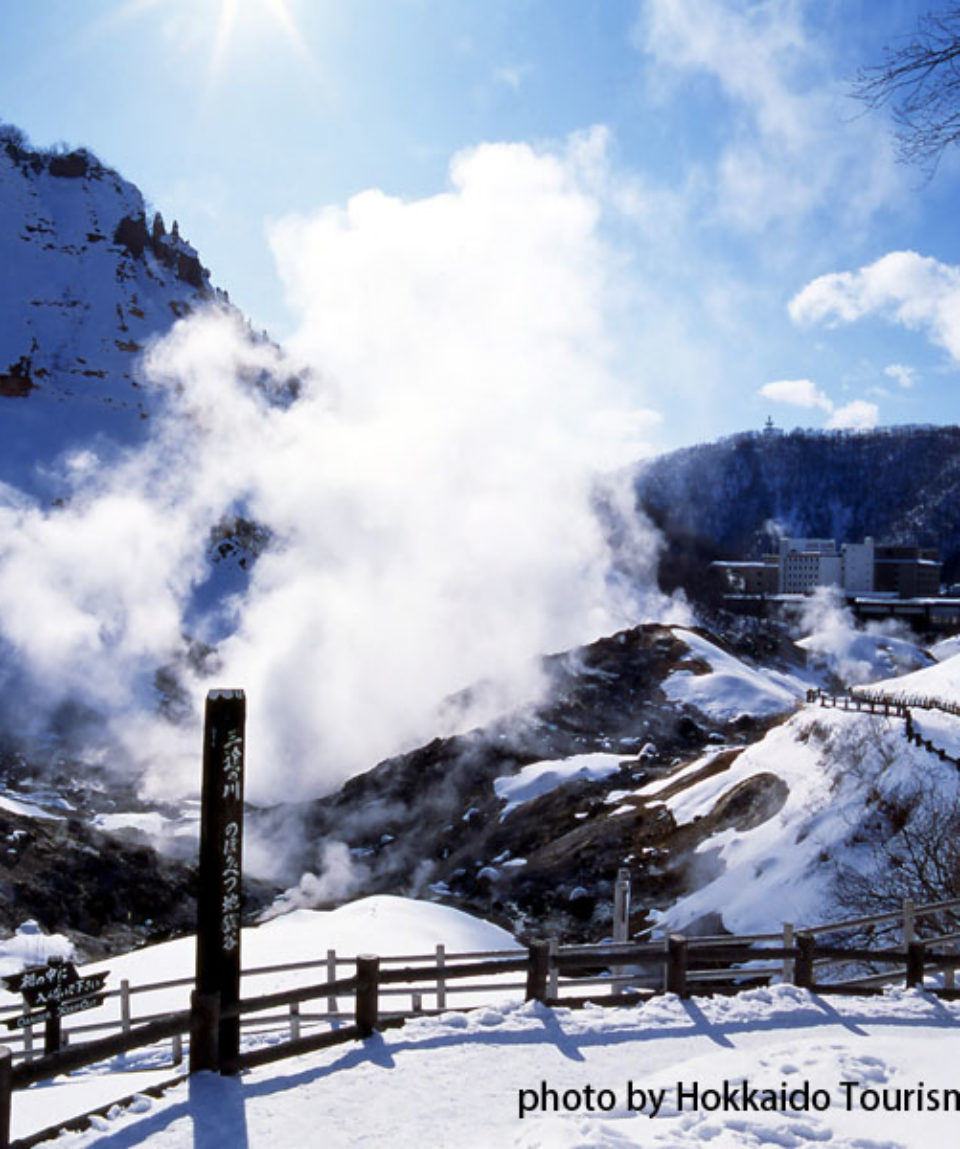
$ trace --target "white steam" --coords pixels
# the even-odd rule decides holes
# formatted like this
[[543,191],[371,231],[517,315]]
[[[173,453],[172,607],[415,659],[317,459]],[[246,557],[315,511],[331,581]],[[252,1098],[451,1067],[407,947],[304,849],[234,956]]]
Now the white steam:
[[855,686],[905,674],[931,664],[933,660],[913,640],[908,628],[899,621],[891,619],[867,623],[865,627],[859,627],[851,610],[846,606],[840,593],[835,587],[819,587],[809,598],[805,605],[800,625],[804,637],[798,644],[807,651],[812,660],[838,678],[844,686]]
[[354,860],[348,847],[342,842],[334,840],[324,841],[320,854],[320,875],[307,871],[302,875],[297,885],[284,891],[260,917],[263,922],[297,909],[311,909],[324,908],[344,902],[357,893],[369,877],[369,870],[362,864]]
[[[148,442],[108,471],[89,456],[64,469],[74,492],[66,507],[40,510],[9,497],[0,504],[0,633],[12,679],[30,683],[47,708],[69,699],[105,713],[135,759],[152,763],[152,784],[178,791],[195,783],[197,728],[175,728],[153,719],[150,683],[156,666],[174,663],[196,706],[209,686],[243,687],[249,699],[249,796],[257,802],[311,796],[436,730],[436,708],[446,695],[492,675],[519,698],[538,688],[532,660],[665,609],[652,587],[657,540],[641,523],[629,545],[635,566],[646,567],[646,607],[611,580],[605,535],[594,510],[595,477],[639,456],[652,417],[631,409],[609,318],[616,307],[620,261],[601,236],[602,203],[592,188],[601,140],[592,149],[588,179],[582,139],[563,154],[542,154],[522,145],[484,145],[455,159],[448,193],[410,204],[368,191],[341,208],[276,225],[272,238],[284,280],[303,321],[291,352],[315,366],[297,403],[273,406],[250,380],[263,371],[281,378],[290,369],[269,345],[253,343],[235,319],[214,313],[182,322],[148,356],[149,377],[168,392],[167,411]],[[209,532],[230,509],[269,527],[274,543],[257,563],[248,586],[213,614],[200,612]],[[217,667],[184,661],[186,633],[219,642]]]

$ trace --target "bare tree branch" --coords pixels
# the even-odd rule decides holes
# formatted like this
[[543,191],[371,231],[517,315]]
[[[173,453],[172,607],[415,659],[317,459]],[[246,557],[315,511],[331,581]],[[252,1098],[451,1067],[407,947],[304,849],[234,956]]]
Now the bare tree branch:
[[925,167],[932,176],[945,149],[960,142],[960,7],[954,6],[940,13],[931,13],[920,18],[915,33],[896,47],[887,47],[881,64],[859,71],[853,94],[869,108],[890,107],[897,129],[898,159]]

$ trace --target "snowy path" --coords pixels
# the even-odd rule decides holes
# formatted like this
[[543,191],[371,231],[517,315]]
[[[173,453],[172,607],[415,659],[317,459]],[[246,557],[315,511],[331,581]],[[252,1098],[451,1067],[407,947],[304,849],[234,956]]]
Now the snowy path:
[[[683,1002],[664,996],[635,1009],[552,1010],[535,1004],[482,1008],[471,1014],[420,1020],[354,1047],[341,1048],[264,1067],[232,1080],[203,1075],[86,1133],[67,1135],[57,1143],[64,1149],[121,1149],[143,1144],[159,1149],[323,1146],[327,1149],[539,1147],[565,1149],[643,1145],[677,1149],[704,1143],[723,1149],[763,1146],[799,1147],[828,1143],[848,1149],[941,1148],[958,1144],[960,1097],[943,1093],[960,1087],[960,1005],[946,1005],[912,991],[894,991],[879,999],[822,999],[788,986],[722,998]],[[766,1090],[793,1090],[801,1111],[742,1111],[744,1078],[759,1106]],[[581,1106],[577,1114],[536,1113],[545,1089]],[[726,1080],[731,1084],[724,1112],[693,1107],[693,1090],[709,1103]],[[884,1112],[882,1090],[897,1090],[902,1112]],[[931,1111],[935,1102],[950,1104],[951,1112]],[[657,1117],[647,1114],[660,1098]],[[532,1111],[520,1117],[521,1102]],[[583,1111],[588,1097],[595,1112]]]

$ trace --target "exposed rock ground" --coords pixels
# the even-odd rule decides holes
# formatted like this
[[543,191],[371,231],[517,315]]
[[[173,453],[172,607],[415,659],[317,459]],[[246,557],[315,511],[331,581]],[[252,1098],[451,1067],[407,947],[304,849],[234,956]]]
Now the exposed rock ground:
[[[771,815],[783,799],[776,777],[754,782],[724,799],[710,817],[680,830],[664,806],[616,795],[677,770],[714,748],[706,770],[726,770],[742,748],[780,719],[744,717],[726,724],[667,700],[662,682],[681,665],[691,669],[690,651],[673,628],[647,624],[544,661],[552,689],[545,702],[468,733],[434,741],[349,781],[337,794],[297,809],[277,809],[253,817],[260,834],[293,833],[304,846],[291,857],[289,877],[317,867],[324,843],[345,842],[355,862],[353,893],[418,892],[498,920],[521,933],[554,933],[567,938],[597,938],[608,932],[616,872],[626,864],[633,872],[634,928],[641,928],[648,908],[666,904],[684,890],[690,852],[707,836],[725,825],[748,825]],[[602,780],[575,779],[504,814],[504,800],[496,795],[495,781],[532,763],[589,753],[622,755],[621,769]],[[770,628],[735,637],[735,645],[764,651],[767,658],[797,658],[782,633]]]

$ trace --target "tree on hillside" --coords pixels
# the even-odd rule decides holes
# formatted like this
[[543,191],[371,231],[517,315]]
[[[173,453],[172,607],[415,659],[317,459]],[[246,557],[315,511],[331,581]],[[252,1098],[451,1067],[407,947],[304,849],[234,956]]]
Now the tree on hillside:
[[854,90],[855,96],[871,108],[890,106],[896,125],[900,160],[918,164],[933,173],[945,149],[960,142],[960,7],[954,7],[920,17],[915,32],[895,46],[885,48],[883,63],[859,71]]

